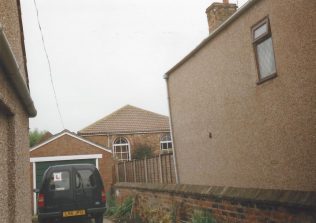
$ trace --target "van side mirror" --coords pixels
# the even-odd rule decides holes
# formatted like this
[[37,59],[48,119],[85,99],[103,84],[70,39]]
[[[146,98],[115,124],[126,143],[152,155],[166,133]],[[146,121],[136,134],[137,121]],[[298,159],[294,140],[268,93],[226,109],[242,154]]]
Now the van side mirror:
[[33,189],[33,192],[38,194],[40,191],[39,189]]

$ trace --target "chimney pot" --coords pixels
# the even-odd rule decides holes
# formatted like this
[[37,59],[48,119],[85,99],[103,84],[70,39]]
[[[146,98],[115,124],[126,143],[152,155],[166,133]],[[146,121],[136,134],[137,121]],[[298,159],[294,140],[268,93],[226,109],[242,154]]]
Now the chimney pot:
[[225,4],[229,4],[229,0],[223,0],[224,5]]

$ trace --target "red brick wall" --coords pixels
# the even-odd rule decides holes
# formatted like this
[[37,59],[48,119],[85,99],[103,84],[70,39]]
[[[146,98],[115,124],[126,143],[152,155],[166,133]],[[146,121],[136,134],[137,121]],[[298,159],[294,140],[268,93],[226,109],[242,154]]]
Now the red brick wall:
[[165,222],[173,222],[172,217],[177,222],[186,221],[190,222],[193,210],[208,210],[217,223],[308,223],[314,223],[316,219],[315,193],[311,192],[310,193],[290,191],[281,191],[254,189],[245,189],[218,187],[212,187],[193,185],[175,185],[123,184],[115,184],[115,193],[119,203],[129,196],[133,196],[135,201],[133,213],[135,213],[142,218],[145,222],[149,219],[159,219],[164,218]]

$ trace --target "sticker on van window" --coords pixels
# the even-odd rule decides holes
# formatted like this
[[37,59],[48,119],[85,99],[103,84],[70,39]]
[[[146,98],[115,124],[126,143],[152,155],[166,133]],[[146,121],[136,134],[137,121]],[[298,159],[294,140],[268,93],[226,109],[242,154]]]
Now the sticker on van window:
[[56,186],[55,191],[62,191],[66,189],[63,187],[58,187],[60,188],[57,187]]
[[60,172],[56,172],[58,173],[53,173],[53,178],[54,182],[61,181],[62,181],[62,173]]

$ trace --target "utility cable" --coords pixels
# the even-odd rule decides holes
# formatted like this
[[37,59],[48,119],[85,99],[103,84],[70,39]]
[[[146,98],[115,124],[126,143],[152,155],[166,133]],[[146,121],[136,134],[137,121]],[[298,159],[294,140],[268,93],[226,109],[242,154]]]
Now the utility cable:
[[64,124],[61,113],[57,98],[57,96],[54,84],[53,79],[52,73],[50,60],[48,55],[44,39],[44,37],[40,21],[39,17],[39,13],[37,5],[36,0],[33,0],[35,6],[37,18],[37,21],[38,25],[41,35],[42,42],[46,57],[49,69],[49,71],[50,79],[53,90],[55,100],[61,124],[62,124],[63,129],[65,129]]

